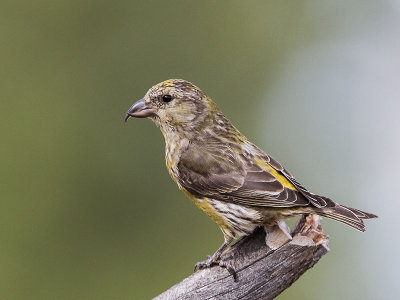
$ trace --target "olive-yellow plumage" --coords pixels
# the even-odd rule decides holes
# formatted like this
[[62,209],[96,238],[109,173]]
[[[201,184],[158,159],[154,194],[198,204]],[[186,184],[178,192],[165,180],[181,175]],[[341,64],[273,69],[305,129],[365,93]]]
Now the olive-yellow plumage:
[[133,104],[126,115],[126,121],[129,117],[150,118],[160,128],[164,136],[166,145],[166,165],[171,176],[181,190],[220,227],[224,235],[225,240],[222,246],[207,260],[195,265],[200,268],[207,267],[220,262],[221,254],[234,239],[251,234],[256,227],[264,226],[268,232],[272,229],[279,229],[290,238],[282,219],[296,215],[313,213],[342,222],[363,232],[366,229],[362,220],[376,217],[375,215],[337,204],[328,198],[310,193],[279,163],[248,140],[240,133],[220,111],[212,100],[197,87],[191,83],[181,79],[171,79],[153,86],[142,99]]

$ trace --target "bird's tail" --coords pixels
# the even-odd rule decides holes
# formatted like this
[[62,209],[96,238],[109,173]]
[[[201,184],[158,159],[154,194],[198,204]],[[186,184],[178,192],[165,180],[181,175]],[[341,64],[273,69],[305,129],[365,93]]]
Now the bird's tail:
[[369,213],[356,209],[348,207],[335,203],[335,206],[329,207],[324,207],[315,209],[316,214],[341,222],[363,232],[365,231],[365,226],[363,220],[364,219],[378,218],[373,214]]

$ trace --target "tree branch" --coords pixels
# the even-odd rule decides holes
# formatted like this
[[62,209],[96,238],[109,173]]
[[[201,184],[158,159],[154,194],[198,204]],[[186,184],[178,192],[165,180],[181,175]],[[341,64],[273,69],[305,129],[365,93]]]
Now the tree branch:
[[300,219],[292,233],[294,239],[275,250],[271,250],[265,243],[265,232],[261,229],[257,230],[250,236],[233,245],[223,257],[224,261],[235,269],[237,273],[237,281],[235,282],[232,275],[224,268],[216,266],[198,271],[186,278],[155,298],[156,300],[171,299],[272,299],[286,289],[301,276],[304,272],[310,268],[325,254],[329,251],[328,244],[328,237],[323,234],[318,215],[309,215]]

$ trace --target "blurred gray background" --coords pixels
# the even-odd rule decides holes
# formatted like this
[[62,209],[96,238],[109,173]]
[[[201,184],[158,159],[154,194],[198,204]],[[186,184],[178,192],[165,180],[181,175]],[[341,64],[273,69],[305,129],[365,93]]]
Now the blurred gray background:
[[278,299],[398,299],[400,295],[398,226],[400,167],[400,2],[395,0],[379,1],[148,1],[17,1],[3,0],[0,5],[1,104],[0,117],[0,299],[146,299],[158,294],[191,273],[194,263],[215,251],[223,241],[219,229],[178,190],[166,171],[164,159],[164,143],[161,133],[149,120],[132,120],[123,124],[124,114],[134,101],[141,98],[152,85],[169,78],[183,78],[193,82],[211,96],[221,109],[247,137],[281,162],[297,179],[314,192],[328,196],[343,204],[376,213],[380,219],[367,221],[367,231],[361,234],[344,225],[323,219],[324,230],[330,235],[330,253],[281,295]]

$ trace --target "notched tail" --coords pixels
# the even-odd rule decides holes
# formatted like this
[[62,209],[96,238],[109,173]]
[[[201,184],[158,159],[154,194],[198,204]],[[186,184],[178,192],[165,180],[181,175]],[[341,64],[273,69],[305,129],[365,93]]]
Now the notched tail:
[[320,208],[316,209],[316,214],[332,219],[350,226],[360,231],[365,232],[365,225],[362,219],[368,219],[377,218],[377,216],[373,214],[369,213],[356,209],[336,204],[335,206],[331,207]]

